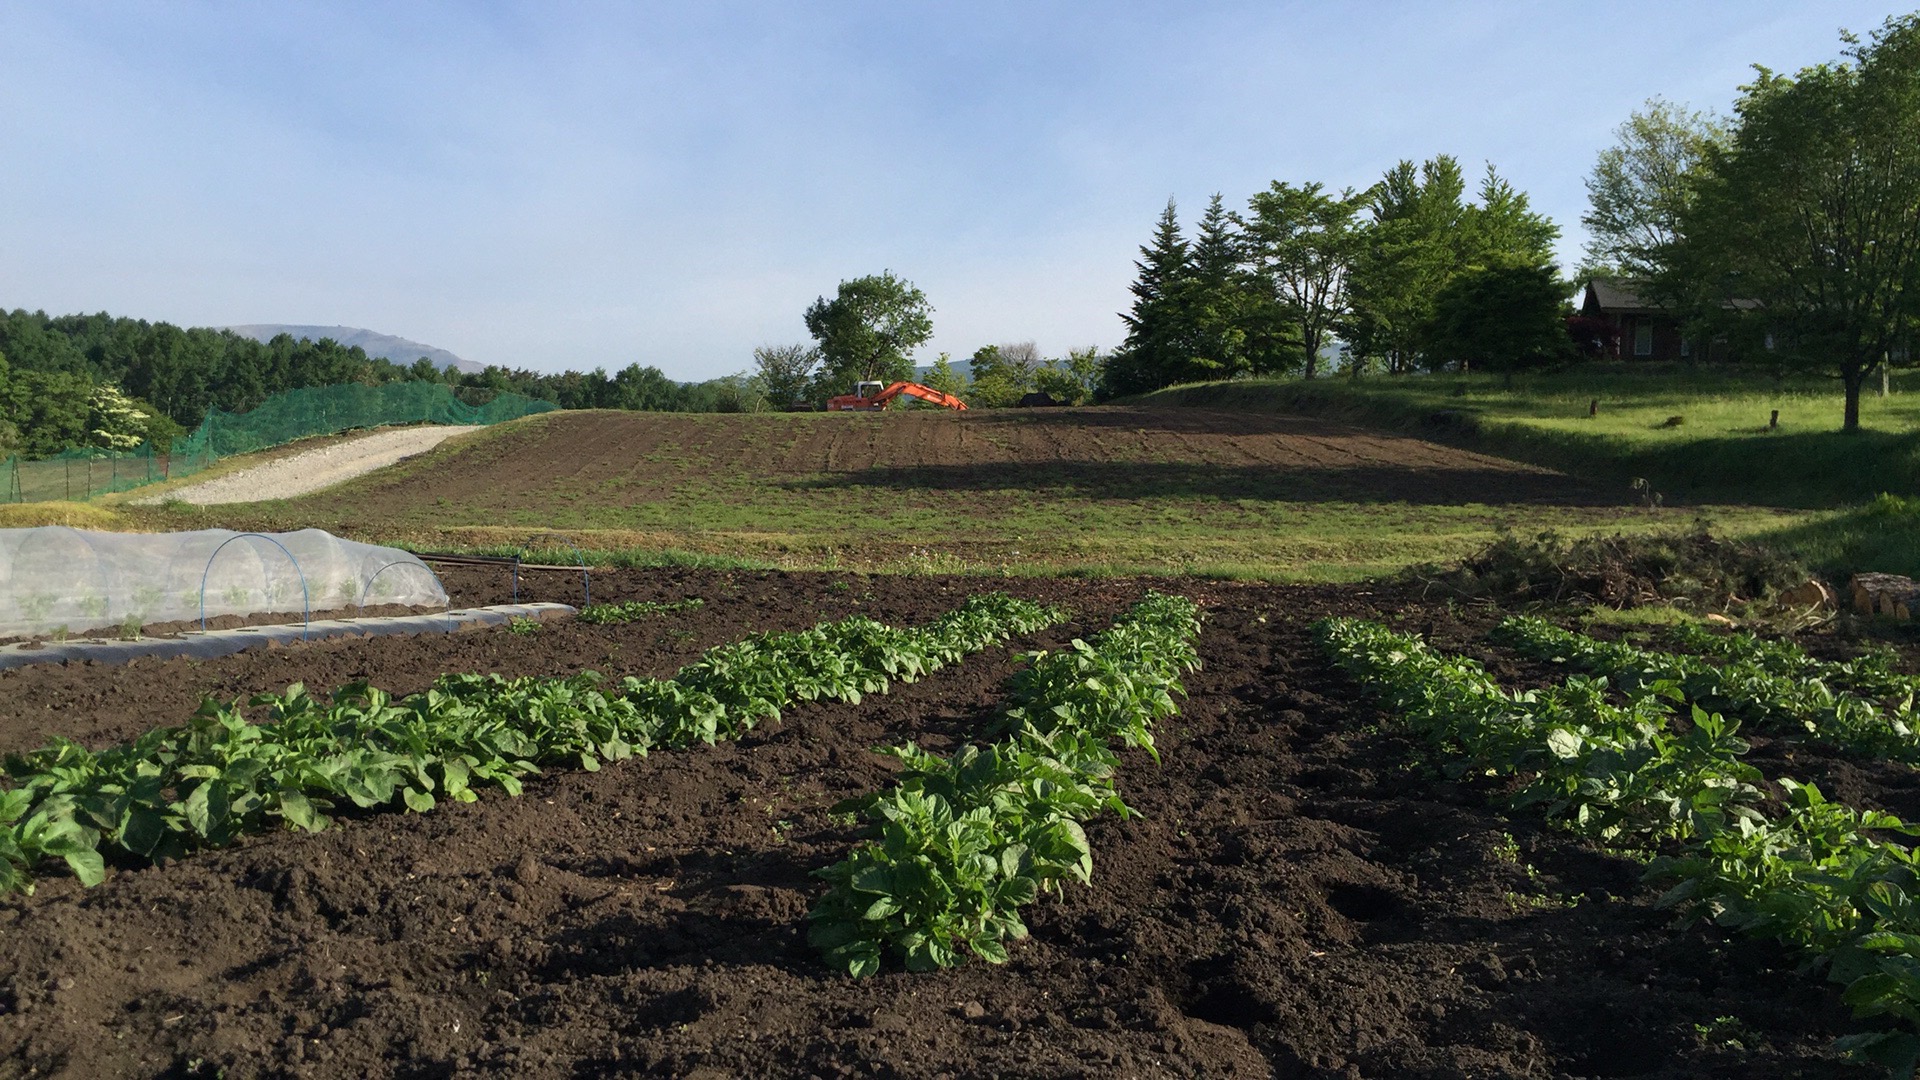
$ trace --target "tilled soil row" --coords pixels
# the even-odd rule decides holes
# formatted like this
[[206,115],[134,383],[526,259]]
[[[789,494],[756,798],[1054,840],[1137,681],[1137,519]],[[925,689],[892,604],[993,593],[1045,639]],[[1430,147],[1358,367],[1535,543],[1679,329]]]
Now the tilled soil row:
[[[1849,1024],[1836,996],[1780,949],[1670,925],[1632,864],[1491,808],[1492,789],[1446,780],[1320,659],[1306,628],[1320,615],[1392,612],[1445,647],[1478,646],[1486,624],[1380,590],[1165,582],[1206,605],[1203,660],[1181,713],[1158,730],[1164,764],[1128,753],[1119,788],[1142,817],[1094,821],[1095,883],[1039,900],[1009,965],[856,980],[828,973],[805,942],[805,909],[821,888],[810,872],[843,856],[856,834],[826,808],[888,782],[888,764],[868,748],[910,739],[944,752],[983,726],[1018,658],[1006,648],[856,705],[805,705],[738,742],[538,779],[523,797],[345,820],[321,835],[275,834],[159,868],[121,869],[91,891],[57,878],[0,909],[0,1074],[97,1076],[560,1077],[633,1073],[692,1076],[1871,1076],[1825,1050]],[[953,606],[981,581],[631,571],[595,578],[596,598],[706,599],[703,609],[627,628],[550,627],[529,638],[499,632],[409,641],[343,642],[191,665],[153,664],[93,672],[124,706],[79,697],[88,672],[52,670],[0,678],[0,744],[19,748],[56,729],[106,741],[177,716],[204,692],[233,697],[301,679],[321,690],[358,677],[405,693],[444,671],[667,673],[711,643],[864,611],[890,622],[922,622]],[[1038,636],[1044,646],[1101,628],[1146,586],[1137,582],[1011,582],[1013,591],[1072,604],[1079,621]],[[1859,797],[1895,799],[1871,768],[1851,766]]]

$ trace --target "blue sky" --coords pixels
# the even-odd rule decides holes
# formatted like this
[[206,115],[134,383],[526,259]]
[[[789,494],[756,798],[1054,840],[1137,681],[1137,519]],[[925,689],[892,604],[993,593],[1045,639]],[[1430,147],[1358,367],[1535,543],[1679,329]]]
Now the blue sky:
[[754,345],[804,340],[801,311],[842,279],[889,269],[921,286],[934,306],[935,338],[923,355],[1033,339],[1046,354],[1120,341],[1133,259],[1169,195],[1191,221],[1215,191],[1236,207],[1273,179],[1365,187],[1398,159],[1454,153],[1473,174],[1489,160],[1564,228],[1563,257],[1578,257],[1585,176],[1616,125],[1650,95],[1724,111],[1755,62],[1789,70],[1836,57],[1842,26],[1865,33],[1902,9],[1852,0],[1622,3],[628,3],[0,3],[0,148],[0,307],[109,312],[194,326],[272,322],[360,326],[445,347],[472,360],[545,370],[654,364],[678,379],[702,379],[748,368]]

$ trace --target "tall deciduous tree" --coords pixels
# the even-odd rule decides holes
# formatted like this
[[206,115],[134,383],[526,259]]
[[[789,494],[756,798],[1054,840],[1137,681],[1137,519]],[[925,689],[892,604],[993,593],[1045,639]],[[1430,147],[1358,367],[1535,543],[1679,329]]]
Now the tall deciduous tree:
[[[1836,375],[1845,387],[1843,430],[1858,430],[1860,388],[1868,372],[1886,360],[1911,362],[1920,327],[1920,14],[1891,18],[1866,41],[1847,36],[1846,61],[1817,65],[1788,77],[1760,67],[1756,81],[1742,88],[1732,138],[1724,148],[1709,146],[1692,203],[1682,208],[1678,263],[1669,280],[1690,287],[1695,314],[1709,317],[1732,310],[1735,318],[1766,327],[1783,362]],[[1757,309],[1741,310],[1738,300],[1757,302]]]
[[1304,357],[1304,377],[1316,376],[1321,349],[1350,312],[1347,284],[1352,267],[1362,253],[1365,234],[1358,216],[1372,195],[1347,189],[1335,195],[1315,181],[1298,187],[1277,180],[1249,200],[1249,215],[1242,218],[1250,273],[1262,299],[1274,305],[1279,317],[1295,328]]
[[[1465,201],[1466,181],[1455,159],[1442,155],[1416,168],[1410,160],[1398,163],[1372,191],[1372,221],[1350,276],[1353,315],[1346,324],[1348,344],[1361,356],[1385,359],[1390,371],[1405,371],[1413,367],[1469,366],[1479,358],[1455,351],[1466,339],[1454,333],[1440,336],[1438,299],[1463,274],[1523,268],[1550,277],[1557,226],[1530,207],[1529,199],[1488,165],[1473,204]],[[1457,306],[1478,297],[1493,297],[1498,291],[1475,286],[1454,291],[1447,319],[1456,327],[1463,316]]]
[[1585,250],[1586,270],[1650,282],[1666,273],[1671,252],[1679,236],[1679,223],[1691,196],[1691,182],[1711,146],[1722,145],[1727,135],[1725,124],[1714,117],[1654,97],[1615,130],[1616,144],[1603,150],[1585,182],[1590,206],[1580,220],[1590,235]]
[[970,359],[972,378],[970,403],[988,408],[1012,407],[1024,395],[1034,390],[1034,376],[1042,361],[1035,343],[1029,341],[983,347],[975,352]]
[[818,350],[803,344],[792,344],[783,346],[765,345],[756,348],[753,353],[758,378],[763,393],[773,409],[788,410],[805,400],[812,375],[820,360]]
[[20,448],[20,433],[11,416],[10,369],[4,354],[0,352],[0,458],[11,456]]
[[1566,287],[1551,266],[1522,264],[1473,267],[1453,277],[1436,297],[1434,318],[1428,346],[1434,355],[1509,374],[1570,357],[1574,346],[1565,329]]
[[816,382],[817,392],[824,396],[852,392],[859,381],[909,381],[913,374],[912,351],[932,337],[931,308],[924,294],[910,283],[888,272],[840,282],[835,299],[820,298],[804,313],[806,327],[817,343],[823,364]]
[[1444,154],[1417,166],[1410,160],[1399,161],[1372,190],[1366,240],[1350,274],[1349,287],[1353,311],[1345,337],[1359,355],[1384,360],[1390,373],[1411,370],[1420,354],[1438,292],[1465,262],[1462,238],[1465,182],[1457,160]]

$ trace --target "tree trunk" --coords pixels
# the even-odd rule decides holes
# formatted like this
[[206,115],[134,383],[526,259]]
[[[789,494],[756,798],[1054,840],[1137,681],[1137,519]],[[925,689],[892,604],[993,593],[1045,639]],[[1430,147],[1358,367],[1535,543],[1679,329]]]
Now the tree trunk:
[[1859,413],[1860,395],[1866,372],[1864,366],[1856,362],[1843,367],[1842,376],[1845,394],[1843,432],[1853,432],[1860,430]]

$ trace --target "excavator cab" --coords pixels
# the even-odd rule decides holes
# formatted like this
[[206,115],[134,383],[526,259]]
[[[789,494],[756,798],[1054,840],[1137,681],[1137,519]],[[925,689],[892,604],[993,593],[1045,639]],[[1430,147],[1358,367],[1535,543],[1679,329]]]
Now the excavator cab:
[[886,388],[887,384],[881,381],[861,381],[856,383],[855,396],[865,399],[876,398]]

